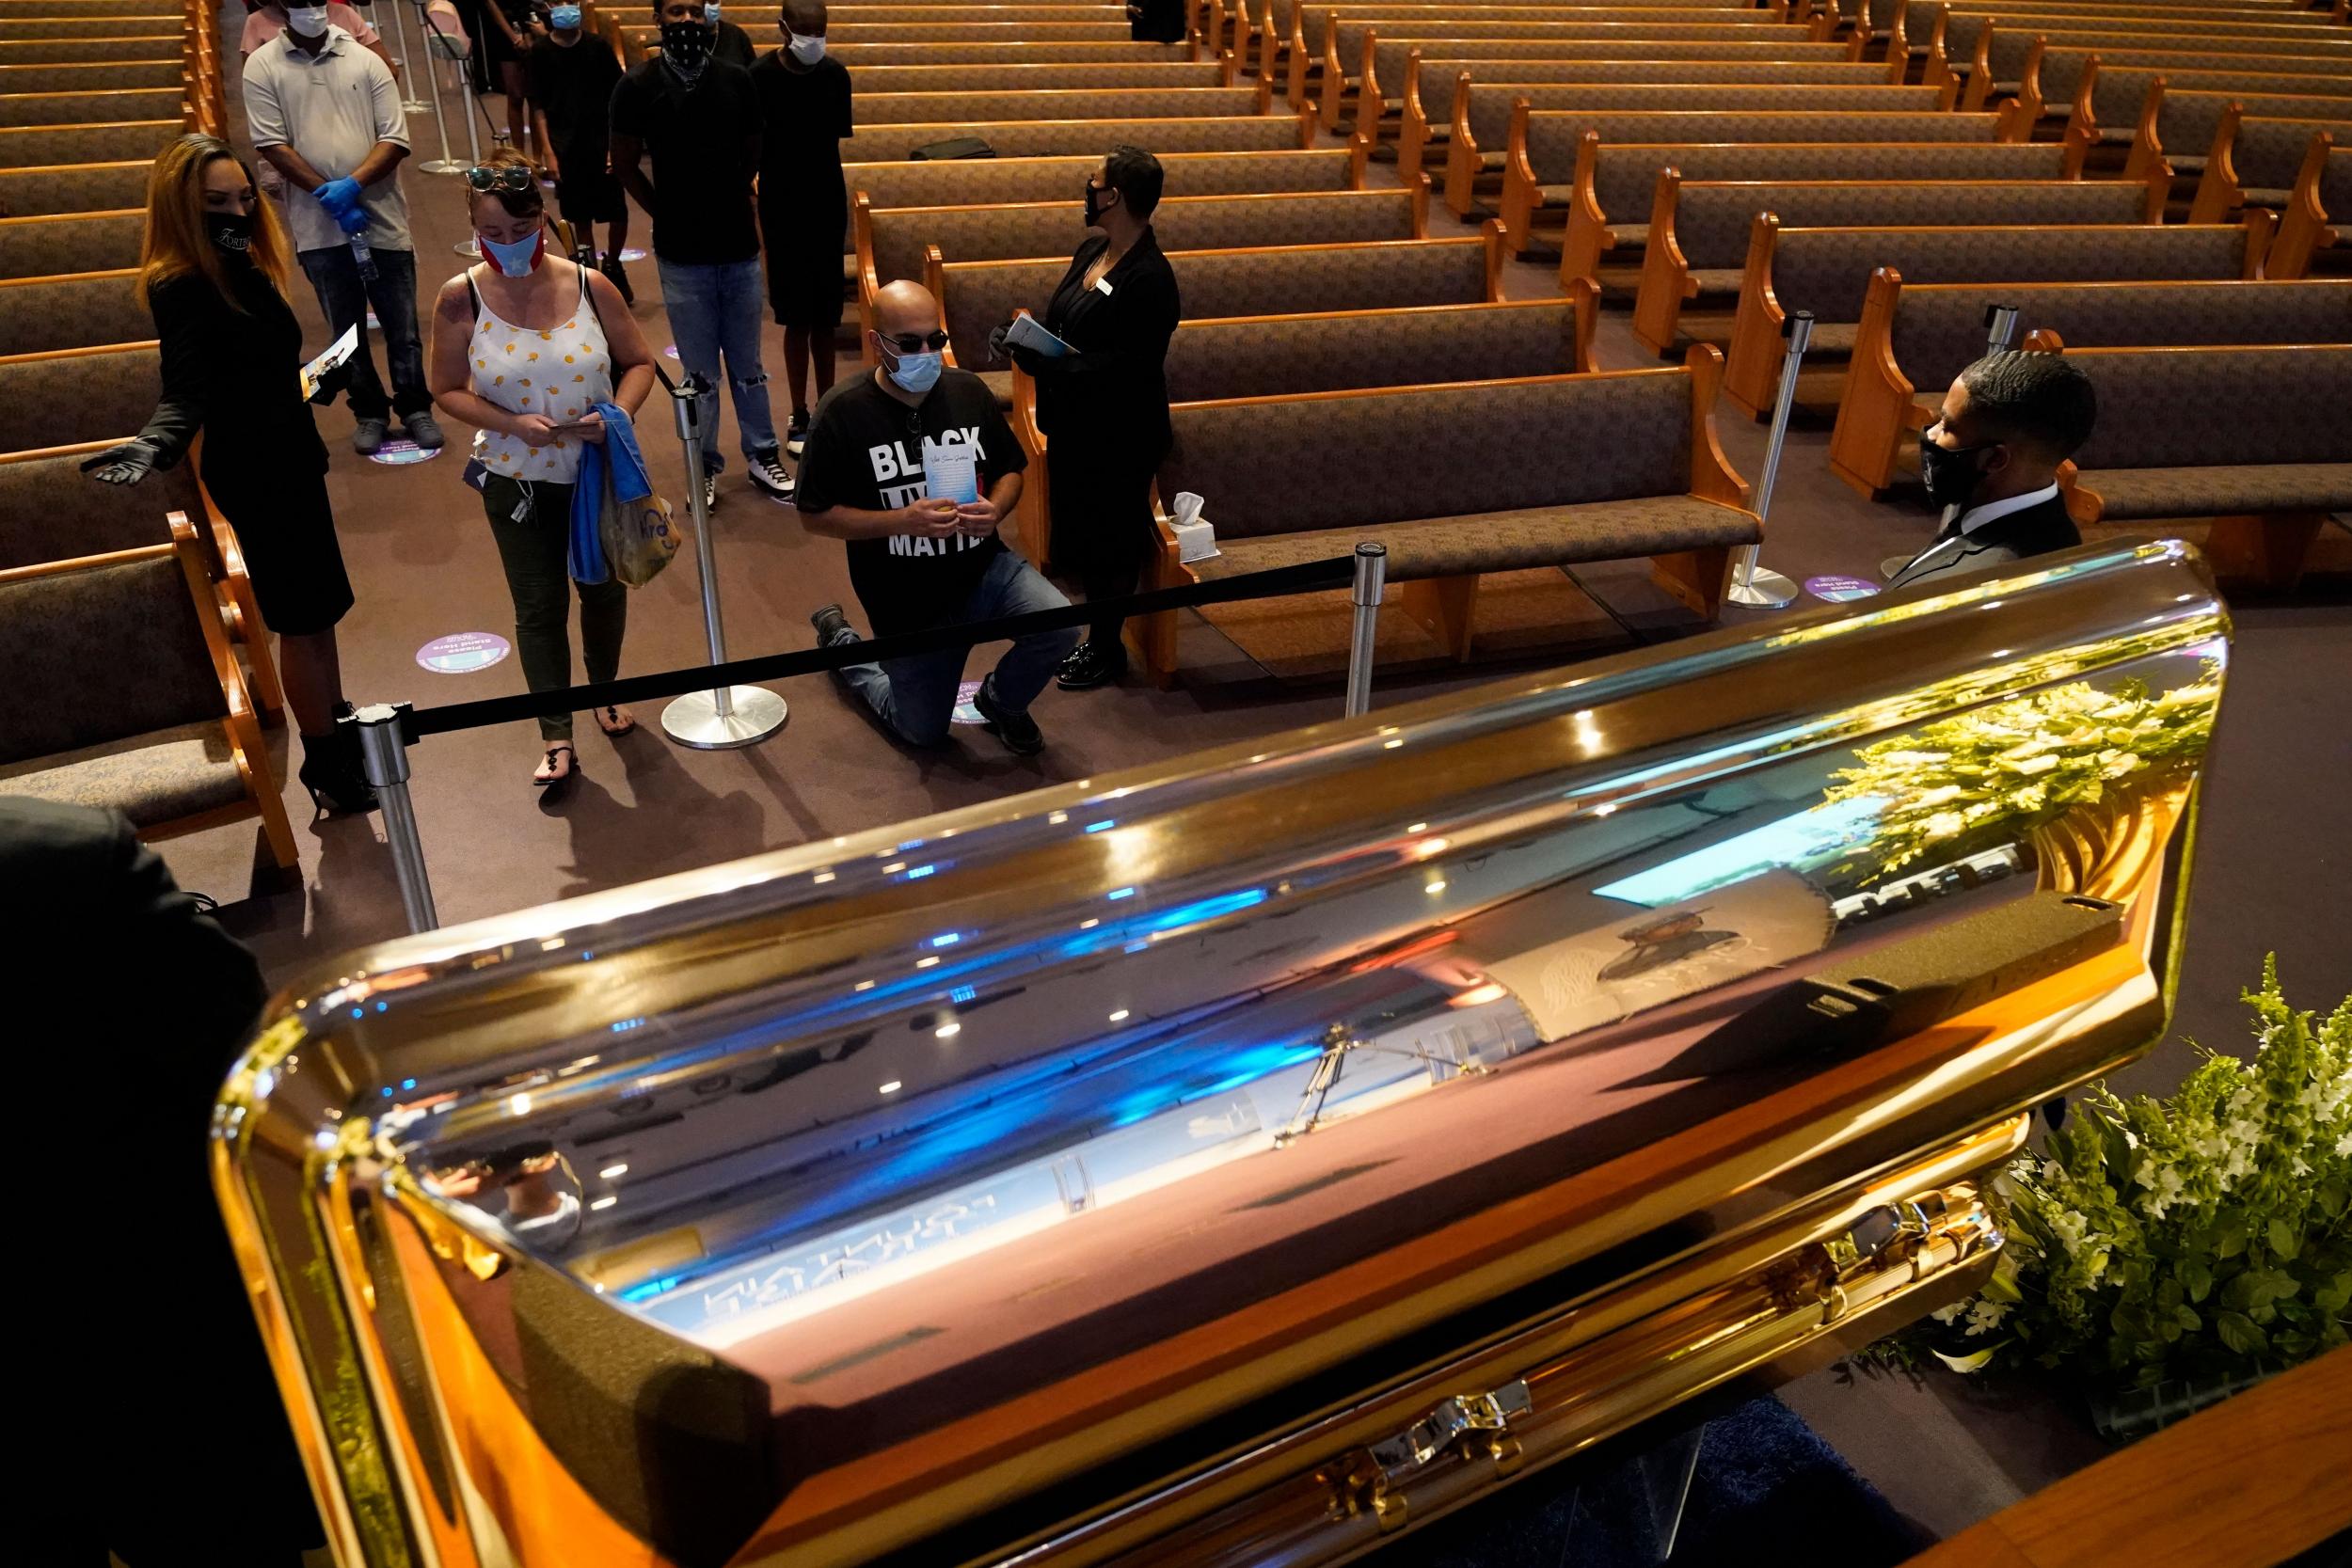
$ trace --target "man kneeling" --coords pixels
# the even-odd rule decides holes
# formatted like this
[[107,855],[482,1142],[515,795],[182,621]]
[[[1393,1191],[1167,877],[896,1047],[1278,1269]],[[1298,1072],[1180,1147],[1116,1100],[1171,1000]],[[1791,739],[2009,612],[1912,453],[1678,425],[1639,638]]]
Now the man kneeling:
[[[996,536],[997,522],[1017,504],[1027,459],[978,376],[942,365],[947,340],[936,300],[918,284],[900,280],[882,289],[875,299],[877,370],[843,380],[818,405],[799,468],[798,511],[811,532],[846,541],[852,585],[876,635],[884,637],[1066,607],[1066,598]],[[968,646],[845,668],[838,673],[895,735],[914,746],[935,746],[946,740]],[[1073,627],[1017,639],[983,682],[975,702],[987,726],[1015,753],[1035,753],[1044,739],[1026,710],[1079,640]],[[857,641],[837,604],[812,615],[820,647]]]

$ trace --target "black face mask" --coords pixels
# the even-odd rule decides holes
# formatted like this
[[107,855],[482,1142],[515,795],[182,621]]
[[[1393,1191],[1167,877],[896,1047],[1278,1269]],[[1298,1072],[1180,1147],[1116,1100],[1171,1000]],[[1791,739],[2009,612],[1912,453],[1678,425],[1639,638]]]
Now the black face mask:
[[2000,443],[1983,443],[1971,447],[1947,449],[1935,444],[1926,433],[1920,437],[1920,466],[1922,481],[1931,505],[1939,509],[1966,505],[1986,474],[1974,461],[1976,454],[1990,450]]
[[1084,186],[1084,209],[1086,225],[1090,228],[1100,227],[1103,214],[1112,203],[1115,192],[1106,188],[1098,188],[1089,182]]
[[207,212],[204,221],[207,235],[217,249],[240,259],[249,259],[249,249],[256,224],[254,215],[226,212]]
[[707,62],[712,43],[712,30],[704,21],[664,21],[660,28],[663,58],[682,70],[691,72],[701,69]]

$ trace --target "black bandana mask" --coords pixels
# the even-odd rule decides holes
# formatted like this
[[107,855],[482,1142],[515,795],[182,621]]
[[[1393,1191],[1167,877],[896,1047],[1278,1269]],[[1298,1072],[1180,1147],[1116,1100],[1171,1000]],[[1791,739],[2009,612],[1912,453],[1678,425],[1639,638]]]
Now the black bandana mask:
[[205,214],[205,228],[208,237],[217,249],[238,259],[249,259],[250,245],[257,220],[250,214],[218,212],[212,212]]
[[708,60],[713,40],[713,29],[701,21],[668,21],[661,24],[662,57],[682,71],[691,74],[699,71]]

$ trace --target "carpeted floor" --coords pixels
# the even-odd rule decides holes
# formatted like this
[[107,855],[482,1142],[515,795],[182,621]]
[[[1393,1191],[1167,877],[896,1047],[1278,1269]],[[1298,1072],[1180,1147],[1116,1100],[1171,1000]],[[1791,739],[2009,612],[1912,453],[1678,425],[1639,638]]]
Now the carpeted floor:
[[1677,1531],[1673,1526],[1672,1492],[1681,1469],[1671,1458],[1628,1462],[1594,1478],[1565,1470],[1531,1475],[1498,1496],[1444,1518],[1381,1554],[1383,1568],[1649,1568],[1670,1544],[1673,1568],[1767,1568],[1818,1562],[1824,1557],[1822,1522],[1836,1520],[1836,1560],[1846,1568],[1889,1568],[1929,1543],[1834,1448],[1780,1401],[1766,1396],[1741,1405],[1705,1425]]
[[[1179,686],[1045,695],[1036,713],[1052,743],[1040,758],[1014,759],[976,730],[946,754],[915,758],[889,745],[822,679],[788,684],[791,722],[766,745],[737,752],[692,752],[661,739],[648,707],[641,733],[616,745],[581,724],[584,776],[564,801],[544,802],[527,782],[539,747],[530,725],[436,737],[414,749],[415,796],[442,916],[452,923],[1103,772],[1337,715],[1343,612],[1329,600],[1220,615],[1227,633],[1189,618]],[[2230,689],[2207,782],[2174,1035],[2121,1079],[2126,1086],[2168,1088],[2189,1062],[2186,1037],[2229,1048],[2245,1034],[2236,995],[2271,948],[2305,1006],[2326,1006],[2352,977],[2352,600],[2340,578],[2310,582],[2292,601],[2240,604]],[[350,416],[340,407],[320,417],[334,457],[328,482],[358,602],[341,628],[346,686],[355,700],[437,704],[522,689],[516,660],[458,676],[421,669],[416,651],[430,640],[464,630],[512,635],[512,611],[477,498],[460,484],[462,428],[439,460],[403,468],[369,464],[349,451]],[[1788,1403],[1870,1478],[1892,1508],[1931,1535],[1946,1536],[2096,1456],[2097,1440],[2034,1386],[1836,1379],[1824,1373],[1784,1389]],[[292,879],[260,877],[251,826],[210,831],[162,847],[183,884],[212,894],[275,977],[404,928],[390,866],[374,818],[310,823],[308,800],[288,786],[303,863]],[[1483,622],[1476,666],[1444,667],[1399,612],[1387,616],[1375,705],[1457,689],[1505,669],[1548,666],[1703,629],[1631,564],[1525,576]],[[852,603],[840,550],[743,485],[730,413],[720,436],[731,467],[714,530],[731,651],[739,655],[807,645],[809,612],[832,598]],[[1867,576],[1884,555],[1925,543],[1932,529],[1918,503],[1868,504],[1827,471],[1827,420],[1808,415],[1791,434],[1763,560],[1797,580],[1826,572]],[[633,597],[625,673],[691,666],[705,657],[693,568],[685,563]],[[452,248],[467,232],[459,181],[405,171],[424,293],[462,264]],[[1760,470],[1765,431],[1726,409],[1718,423],[1732,464],[1753,481]],[[645,425],[645,448],[663,493],[679,496],[682,464],[664,412]],[[1631,340],[1619,301],[1603,315],[1597,350],[1603,368],[1654,363]],[[640,318],[657,347],[669,341],[652,264],[635,263]],[[1550,265],[1513,264],[1505,293],[1526,299],[1558,292]],[[296,285],[312,350],[326,341],[313,300]],[[782,382],[781,333],[770,327],[768,368]],[[435,148],[430,124],[411,126],[421,158]],[[2339,527],[2328,544],[2341,558],[2352,536]],[[1431,231],[1457,231],[1439,202]]]

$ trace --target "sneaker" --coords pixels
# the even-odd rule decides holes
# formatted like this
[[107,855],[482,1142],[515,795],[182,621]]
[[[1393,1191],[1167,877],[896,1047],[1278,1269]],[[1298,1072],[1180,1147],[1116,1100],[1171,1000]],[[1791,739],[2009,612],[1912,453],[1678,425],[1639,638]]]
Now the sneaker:
[[753,455],[747,462],[747,476],[750,486],[780,504],[791,504],[797,484],[794,479],[781,465],[781,454],[776,451],[771,450]]
[[830,647],[844,640],[856,640],[857,635],[849,626],[841,607],[838,603],[830,603],[812,614],[810,618],[811,624],[817,634],[818,648]]
[[706,513],[714,512],[718,509],[720,502],[716,472],[707,470],[704,479],[704,499]]
[[626,304],[634,305],[634,292],[618,254],[608,254],[601,262],[598,270],[612,283]]
[[995,697],[993,674],[982,682],[974,698],[975,706],[982,716],[984,728],[995,735],[1009,751],[1021,755],[1032,755],[1043,750],[1044,739],[1039,727],[1027,714],[1012,712],[1000,705]]
[[1128,661],[1123,644],[1118,641],[1099,642],[1090,639],[1080,643],[1060,666],[1056,678],[1058,688],[1067,690],[1088,689],[1116,682],[1125,674]]
[[427,411],[420,411],[405,416],[403,422],[408,438],[421,450],[435,451],[443,447],[445,438],[437,424]]
[[380,451],[388,436],[388,421],[382,418],[360,418],[357,422],[352,440],[354,451],[363,456],[372,456]]
[[806,411],[795,411],[790,418],[785,447],[787,453],[796,458],[803,455],[809,426],[809,419]]

